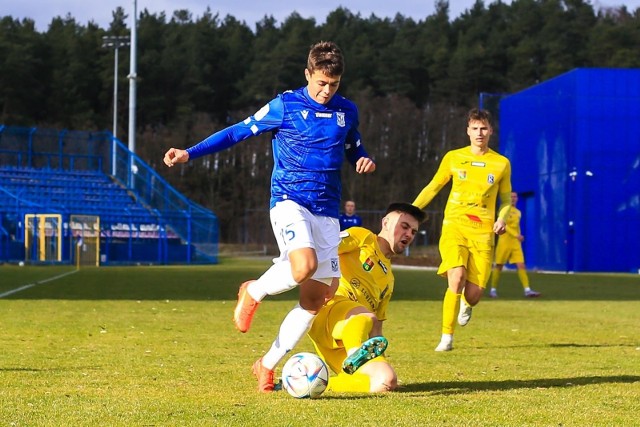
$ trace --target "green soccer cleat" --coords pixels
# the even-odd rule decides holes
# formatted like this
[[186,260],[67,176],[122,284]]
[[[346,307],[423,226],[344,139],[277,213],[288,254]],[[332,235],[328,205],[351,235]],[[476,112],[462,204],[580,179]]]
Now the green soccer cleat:
[[354,373],[367,362],[382,355],[386,349],[388,345],[387,339],[381,336],[377,336],[369,339],[363,343],[359,349],[345,359],[342,366],[343,371],[348,374],[352,374]]

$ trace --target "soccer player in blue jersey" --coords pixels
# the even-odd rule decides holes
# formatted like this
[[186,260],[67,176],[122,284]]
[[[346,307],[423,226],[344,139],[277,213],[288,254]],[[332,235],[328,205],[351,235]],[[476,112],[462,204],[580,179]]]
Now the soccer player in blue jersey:
[[252,136],[273,131],[273,146],[274,166],[271,183],[270,218],[281,255],[259,279],[241,284],[233,317],[234,325],[242,332],[247,332],[257,308],[264,297],[300,287],[299,303],[287,314],[269,351],[254,363],[253,371],[258,379],[258,392],[271,392],[274,388],[274,368],[306,333],[323,303],[335,293],[340,275],[338,254],[339,236],[339,213],[341,194],[340,172],[345,156],[360,174],[375,172],[376,165],[361,145],[357,106],[337,93],[344,69],[343,53],[334,42],[319,42],[311,47],[304,73],[307,81],[307,86],[280,94],[254,114],[243,121],[217,132],[186,150],[171,148],[165,153],[164,162],[168,167],[220,151]]
[[354,200],[347,200],[344,205],[345,212],[339,216],[340,226],[340,230],[343,231],[351,227],[358,226],[362,226],[362,220],[360,216],[355,213],[356,207]]

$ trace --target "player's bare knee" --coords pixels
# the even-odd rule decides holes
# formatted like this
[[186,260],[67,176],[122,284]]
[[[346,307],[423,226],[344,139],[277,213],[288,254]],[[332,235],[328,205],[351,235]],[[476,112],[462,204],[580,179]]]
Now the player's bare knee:
[[371,377],[370,382],[370,392],[374,393],[378,393],[389,392],[395,390],[398,386],[396,373],[392,370],[384,370],[383,372],[379,372],[375,375]]
[[317,269],[317,263],[297,263],[291,267],[293,279],[298,283],[302,283],[306,281],[311,278]]
[[291,264],[291,271],[293,279],[298,283],[301,284],[311,278],[318,268],[318,261],[314,250],[310,248],[303,248],[291,252],[289,255],[289,259]]
[[464,289],[466,281],[466,270],[462,268],[455,268],[448,271],[447,274],[448,285],[451,290],[456,293],[460,293]]

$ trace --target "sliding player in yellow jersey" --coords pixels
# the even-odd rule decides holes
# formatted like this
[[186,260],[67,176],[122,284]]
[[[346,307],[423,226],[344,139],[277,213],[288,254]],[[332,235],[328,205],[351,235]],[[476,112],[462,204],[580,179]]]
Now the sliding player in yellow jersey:
[[[442,337],[435,351],[449,351],[453,349],[453,338],[456,314],[461,327],[469,322],[473,307],[479,302],[490,276],[493,257],[494,234],[504,234],[506,225],[506,219],[510,209],[511,177],[511,167],[508,159],[489,148],[489,141],[493,131],[489,112],[473,108],[467,116],[467,133],[471,146],[446,152],[434,177],[412,203],[423,210],[450,180],[452,185],[445,209],[439,248],[442,260],[438,273],[447,278],[448,285],[443,302]],[[496,221],[496,204],[498,196],[500,200],[500,208]]]
[[313,342],[318,354],[337,375],[330,378],[329,389],[342,392],[385,392],[397,388],[396,372],[382,355],[388,344],[382,333],[382,323],[387,317],[387,308],[394,289],[394,277],[391,267],[391,256],[402,252],[411,244],[418,230],[419,223],[425,219],[425,212],[408,203],[392,203],[387,210],[378,235],[362,227],[352,227],[342,232],[338,251],[339,255],[341,275],[337,292],[318,313],[308,334]]
[[542,294],[531,289],[526,269],[524,255],[521,242],[525,239],[521,232],[520,222],[521,220],[521,212],[516,206],[518,199],[518,194],[515,192],[511,192],[511,208],[508,216],[506,220],[506,232],[498,240],[495,251],[495,265],[491,277],[491,284],[490,297],[494,298],[498,298],[497,289],[504,263],[512,263],[516,265],[518,277],[524,289],[524,296],[528,298],[536,298]]

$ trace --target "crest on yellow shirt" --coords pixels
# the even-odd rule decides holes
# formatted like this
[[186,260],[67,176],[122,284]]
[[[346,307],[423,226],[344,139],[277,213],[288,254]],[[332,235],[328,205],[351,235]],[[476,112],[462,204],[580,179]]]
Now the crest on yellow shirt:
[[467,176],[467,174],[466,170],[458,170],[458,178],[461,180],[465,180]]
[[368,272],[369,271],[374,267],[374,263],[370,258],[366,258],[368,259],[363,263],[363,269]]

